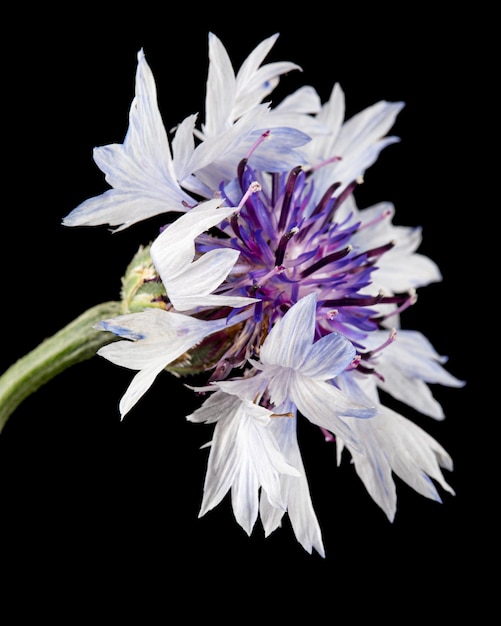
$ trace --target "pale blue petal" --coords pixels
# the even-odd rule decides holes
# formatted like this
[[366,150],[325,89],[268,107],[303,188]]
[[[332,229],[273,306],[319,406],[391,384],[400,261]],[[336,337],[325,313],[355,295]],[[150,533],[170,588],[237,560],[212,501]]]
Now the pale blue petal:
[[351,342],[344,337],[334,332],[323,337],[311,345],[308,351],[305,351],[303,359],[299,364],[297,368],[303,375],[313,379],[326,380],[334,378],[342,372],[352,362],[356,355],[356,351]]
[[314,338],[316,306],[316,294],[312,293],[303,298],[290,308],[284,316],[277,321],[268,335],[260,351],[260,358],[262,363],[268,365],[277,365],[284,367],[297,368],[304,360],[304,354],[309,351]]
[[137,54],[138,62],[135,87],[135,97],[130,108],[129,121],[129,127],[124,144],[131,156],[135,158],[137,165],[141,163],[149,169],[156,170],[160,180],[166,177],[170,180],[174,180],[174,175],[169,146],[166,133],[157,103],[157,95],[155,81],[142,49]]
[[434,397],[430,389],[426,383],[418,378],[410,377],[406,376],[399,367],[388,362],[377,369],[385,379],[378,382],[378,388],[423,414],[438,420],[443,420],[445,416],[442,406]]
[[241,463],[241,468],[234,480],[231,491],[231,502],[234,515],[237,522],[245,531],[250,536],[258,516],[259,510],[259,483],[256,474],[245,467],[245,463]]
[[261,102],[276,88],[279,83],[279,77],[294,70],[301,70],[300,66],[291,62],[274,62],[265,65],[255,71],[252,77],[244,76],[240,71],[237,76],[237,99],[234,106],[233,114],[235,120]]
[[220,168],[225,177],[215,181],[211,181],[209,186],[213,189],[218,189],[222,180],[231,180],[236,176],[235,166],[246,154],[255,141],[251,134],[265,125],[269,107],[265,105],[260,105],[243,116],[224,131],[220,132],[213,136],[204,137],[204,141],[197,146],[189,165],[189,169],[196,173],[196,177],[207,183],[205,168],[209,166]]
[[[296,128],[269,124],[264,128],[260,128],[249,136],[249,149],[255,143],[264,131],[272,129],[265,145],[265,149],[256,149],[249,158],[249,162],[254,168],[270,172],[276,172],[287,171],[298,165],[302,165],[306,164],[304,153],[296,149],[301,147],[308,143],[311,139],[310,135],[303,131],[306,129],[299,130]],[[265,122],[274,122],[273,114]],[[282,124],[287,120],[277,120]]]
[[[440,444],[417,425],[387,407],[379,405],[377,413],[371,420],[358,420],[350,422],[352,429],[363,444],[363,450],[353,450],[350,443],[345,442],[352,455],[357,472],[374,500],[383,509],[390,520],[394,518],[396,507],[396,495],[393,474],[398,476],[419,493],[429,498],[440,501],[440,497],[433,481],[438,483],[447,491],[454,493],[451,487],[446,483],[440,468],[452,470],[452,459]],[[360,400],[374,395],[376,383],[366,378],[356,378],[348,372],[338,379],[343,388],[349,391],[350,395]]]
[[295,371],[290,368],[278,366],[261,366],[262,368],[263,375],[268,381],[268,388],[270,399],[274,406],[278,407],[291,402],[290,397],[290,385],[295,381]]
[[373,274],[374,281],[372,287],[373,292],[381,289],[387,293],[403,293],[411,289],[417,289],[432,283],[441,281],[442,277],[441,273],[436,263],[429,258],[423,255],[415,253],[409,254],[403,254],[395,247],[382,257],[381,262],[378,263],[378,271]]

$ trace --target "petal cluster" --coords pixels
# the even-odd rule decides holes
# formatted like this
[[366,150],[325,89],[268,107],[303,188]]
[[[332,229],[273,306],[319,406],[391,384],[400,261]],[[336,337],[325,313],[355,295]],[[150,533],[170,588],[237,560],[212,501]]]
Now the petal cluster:
[[[298,410],[313,423],[347,439],[358,449],[359,439],[352,436],[352,422],[375,415],[374,407],[352,401],[333,385],[333,381],[353,360],[355,352],[350,342],[341,336],[332,334],[314,342],[316,296],[312,294],[302,299],[277,322],[265,340],[261,350],[261,362],[257,364],[258,371],[251,380],[222,381],[214,384],[219,390],[207,399],[199,409],[186,418],[191,421],[217,422],[208,463],[201,514],[213,508],[230,488],[234,515],[249,534],[257,518],[260,487],[263,525],[270,532],[278,526],[284,513],[288,510],[297,539],[310,553],[313,547],[323,555],[324,551],[304,474],[295,430]],[[266,394],[274,411],[264,409],[255,403]],[[273,489],[257,478],[260,473],[274,478]],[[267,428],[265,444],[255,446],[254,436],[263,441],[262,425]],[[242,467],[246,467],[245,490],[241,489]],[[249,511],[253,513],[242,522],[242,511]],[[252,455],[252,461],[246,457],[250,451]],[[315,540],[310,539],[313,528]]]

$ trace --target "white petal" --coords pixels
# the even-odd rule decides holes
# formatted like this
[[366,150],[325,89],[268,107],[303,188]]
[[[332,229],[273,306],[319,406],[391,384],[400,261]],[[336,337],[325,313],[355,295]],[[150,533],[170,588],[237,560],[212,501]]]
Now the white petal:
[[330,164],[326,164],[315,172],[315,196],[313,203],[321,198],[333,181],[338,181],[342,184],[336,193],[340,193],[354,180],[365,173],[366,169],[373,164],[382,150],[387,146],[398,141],[398,137],[384,137],[395,121],[397,115],[404,106],[402,102],[391,103],[382,101],[360,112],[340,126],[341,117],[344,112],[344,94],[338,86],[332,91],[331,100],[316,118],[330,128],[331,134],[313,137],[312,142],[305,149],[311,162],[315,164],[336,156],[343,159]]
[[342,420],[342,416],[357,418],[372,418],[375,412],[374,407],[368,407],[352,401],[334,386],[326,382],[308,379],[296,373],[290,384],[290,396],[292,401],[306,418],[313,423],[342,438],[346,442],[350,442],[353,447],[360,448],[360,443],[351,427],[351,420]]
[[208,396],[201,406],[192,413],[186,416],[187,420],[192,422],[209,424],[217,422],[224,416],[232,412],[235,406],[235,398],[226,393],[219,393],[215,392]]
[[224,248],[210,251],[193,262],[195,255],[194,238],[231,215],[237,210],[233,207],[220,207],[222,199],[213,199],[200,204],[181,216],[161,233],[153,243],[150,250],[151,257],[166,289],[169,299],[177,310],[184,311],[200,306],[222,305],[241,307],[256,301],[256,299],[237,296],[209,295],[223,282],[239,256],[239,251]]
[[[299,477],[283,475],[281,479],[282,496],[287,506],[287,510],[296,538],[306,551],[310,554],[314,548],[323,558],[325,554],[320,527],[314,511],[306,475],[297,440],[296,427],[296,419],[282,418],[275,420],[272,427],[281,450],[285,457],[299,472]],[[260,506],[260,513],[264,529],[267,536],[280,526],[283,515],[283,511],[271,505],[268,499],[262,496]]]
[[259,103],[272,92],[279,82],[279,76],[294,70],[301,70],[299,66],[290,62],[275,62],[260,66],[275,43],[279,35],[277,33],[260,42],[243,63],[236,77],[237,93],[237,99],[234,106],[234,115],[236,119]]
[[106,330],[128,339],[123,341],[115,341],[99,349],[97,354],[120,366],[142,371],[133,380],[121,403],[122,418],[148,389],[160,371],[208,335],[225,327],[227,322],[223,319],[207,322],[180,314],[164,311],[160,309],[151,308],[139,313],[129,314],[105,320],[95,325],[96,329]]
[[369,145],[377,143],[391,128],[394,124],[397,116],[404,106],[404,102],[392,102],[380,101],[375,104],[363,110],[352,117],[344,123],[336,140],[336,147],[342,155],[349,150],[351,146],[356,146],[356,150],[361,152],[365,150]]
[[187,266],[184,272],[177,277],[170,279],[164,283],[169,298],[177,310],[184,311],[201,306],[221,306],[242,307],[258,300],[242,296],[210,295],[224,280],[239,257],[239,252],[235,250],[223,249],[216,249],[206,253],[194,262]]
[[384,255],[378,265],[378,269],[373,275],[372,293],[380,289],[388,293],[402,293],[407,291],[412,288],[417,289],[432,283],[441,281],[442,277],[441,273],[436,263],[427,257],[417,253],[402,255],[398,250],[394,249]]
[[271,412],[249,401],[218,391],[213,398],[209,400],[192,416],[187,419],[199,422],[207,402],[207,421],[214,419],[214,409],[218,404],[221,414],[217,422],[211,447],[200,515],[204,514],[218,504],[231,487],[233,511],[239,524],[250,534],[258,515],[259,489],[263,489],[274,506],[284,509],[280,488],[280,473],[298,475],[298,471],[284,459],[269,425],[272,420],[270,416]]
[[433,396],[432,392],[425,382],[415,377],[407,377],[398,366],[388,363],[378,369],[385,379],[378,383],[379,388],[392,396],[423,414],[438,420],[443,420],[445,416],[442,406]]
[[396,507],[395,485],[391,473],[396,474],[421,495],[440,502],[441,498],[433,482],[434,479],[447,491],[453,494],[453,490],[446,482],[441,471],[440,466],[452,471],[452,462],[449,455],[430,435],[406,418],[385,407],[381,407],[381,411],[372,420],[358,421],[354,427],[365,445],[365,452],[361,454],[351,450],[356,470],[375,502],[383,509],[390,520],[394,518]]
[[316,138],[313,144],[318,155],[321,160],[334,156],[332,148],[335,144],[338,135],[343,123],[345,115],[345,98],[344,93],[339,83],[335,83],[331,92],[329,100],[323,105],[321,110],[317,116],[317,120],[331,130],[329,136]]
[[172,149],[174,160],[174,164],[176,176],[180,183],[188,176],[192,173],[189,168],[189,164],[192,158],[195,149],[194,132],[197,114],[189,115],[177,128],[172,143]]
[[[427,383],[437,384],[453,387],[462,387],[465,383],[449,373],[442,365],[448,359],[439,355],[424,335],[416,331],[399,330],[396,340],[381,353],[378,360],[377,368],[384,378],[378,383],[379,387],[401,401],[421,412],[436,419],[443,419],[444,415],[441,405],[435,400]],[[379,332],[367,337],[367,346],[373,346],[381,337]]]
[[155,82],[142,50],[138,54],[138,65],[136,75],[136,93],[129,112],[129,127],[123,145],[114,144],[94,149],[95,162],[106,175],[106,180],[114,189],[116,193],[107,193],[84,202],[73,210],[63,221],[64,225],[70,226],[108,224],[122,228],[146,218],[171,210],[184,211],[183,201],[190,203],[191,199],[180,187],[175,176],[168,142],[157,104]]
[[213,136],[226,130],[232,120],[232,110],[236,93],[236,80],[231,61],[225,48],[217,36],[213,33],[209,33],[209,67],[206,94],[205,110],[206,120],[202,127],[204,133],[208,136]]
[[278,34],[273,35],[260,43],[245,60],[236,76],[229,57],[223,45],[216,35],[209,33],[209,71],[207,84],[206,105],[206,121],[203,127],[204,139],[214,137],[228,130],[234,122],[256,107],[278,84],[280,75],[296,69],[301,69],[297,65],[290,62],[283,62],[271,63],[260,67],[264,59],[276,41]]
[[[396,486],[393,478],[391,465],[388,460],[387,451],[380,444],[374,434],[379,424],[378,416],[373,418],[374,423],[367,428],[359,428],[358,423],[355,428],[365,444],[363,453],[350,449],[354,461],[355,469],[371,497],[385,513],[390,521],[394,520],[397,504]],[[336,444],[342,448],[343,442],[339,439]]]
[[420,331],[403,330],[399,330],[395,341],[383,352],[388,358],[388,360],[395,360],[399,362],[399,366],[410,376],[417,376],[428,382],[453,387],[462,387],[465,382],[458,379],[445,370],[441,365],[447,361],[447,357],[440,355],[434,348],[428,339]]
[[[277,104],[273,111],[279,115],[290,114],[297,115],[298,113],[307,114],[313,114],[318,113],[322,109],[320,98],[316,90],[310,86],[302,86],[294,92],[285,97],[281,102]],[[325,125],[317,122],[317,126],[320,125],[325,133],[326,131]]]
[[[165,367],[165,358],[160,359],[151,360],[148,367],[139,371],[133,378],[126,391],[122,397],[119,404],[119,409],[122,420],[148,390],[156,378]],[[104,352],[100,355],[107,356]]]
[[192,262],[195,256],[195,238],[203,232],[216,225],[237,211],[235,207],[221,207],[223,200],[218,198],[203,202],[186,212],[165,228],[152,244],[151,249],[151,255],[156,267],[164,284],[173,276],[177,275],[184,271],[187,265]]

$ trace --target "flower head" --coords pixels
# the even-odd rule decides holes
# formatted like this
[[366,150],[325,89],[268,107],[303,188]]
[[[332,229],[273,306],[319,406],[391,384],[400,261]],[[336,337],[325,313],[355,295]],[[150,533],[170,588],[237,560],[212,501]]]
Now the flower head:
[[[262,64],[278,35],[261,42],[236,73],[220,40],[210,33],[205,121],[198,127],[198,115],[190,115],[177,126],[170,142],[159,115],[154,80],[143,51],[139,51],[135,97],[131,106],[129,128],[123,144],[96,148],[94,157],[112,188],[74,209],[63,221],[68,226],[107,224],[119,230],[160,213],[178,213],[153,238],[148,280],[161,286],[144,310],[134,307],[127,288],[127,312],[96,325],[123,338],[98,351],[113,363],[138,371],[120,403],[122,416],[129,412],[164,368],[177,374],[206,373],[206,385],[193,390],[209,394],[188,420],[214,424],[201,512],[206,514],[230,492],[236,520],[250,534],[259,514],[267,535],[276,529],[287,512],[299,542],[308,551],[324,552],[320,529],[313,508],[297,440],[296,422],[303,417],[319,427],[326,439],[338,441],[338,460],[342,449],[350,451],[358,474],[377,503],[392,520],[397,502],[392,474],[397,474],[423,495],[439,499],[433,480],[452,493],[439,468],[453,469],[449,456],[428,434],[381,403],[380,390],[436,419],[444,417],[427,384],[463,385],[443,368],[444,360],[419,332],[400,330],[400,316],[416,302],[416,290],[442,278],[436,263],[416,251],[421,241],[421,229],[393,226],[394,207],[387,202],[359,210],[353,198],[366,170],[383,149],[399,140],[388,133],[404,103],[381,101],[345,121],[344,94],[337,83],[324,105],[313,87],[303,87],[274,107],[264,101],[285,73],[300,68],[291,62]],[[146,291],[142,289],[140,303],[145,306]]]

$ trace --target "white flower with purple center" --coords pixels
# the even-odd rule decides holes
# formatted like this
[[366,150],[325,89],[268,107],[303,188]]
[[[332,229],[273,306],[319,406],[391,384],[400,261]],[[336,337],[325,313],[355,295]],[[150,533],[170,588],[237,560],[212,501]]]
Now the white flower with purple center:
[[339,85],[334,85],[329,101],[323,104],[312,86],[300,89],[273,108],[264,102],[283,74],[300,68],[292,63],[261,64],[278,36],[263,40],[235,73],[221,41],[210,33],[205,122],[197,127],[198,115],[189,116],[176,127],[171,142],[160,118],[153,77],[142,50],[138,56],[135,97],[130,110],[130,126],[123,144],[96,148],[94,157],[112,188],[76,208],[63,221],[68,226],[108,224],[118,230],[155,215],[174,212],[180,215],[153,235],[149,281],[161,287],[147,308],[104,320],[95,326],[124,338],[100,349],[99,354],[117,364],[137,372],[120,405],[122,417],[133,408],[163,369],[181,375],[206,373],[206,386],[193,391],[213,392],[188,420],[216,424],[210,452],[201,515],[213,508],[230,492],[236,519],[249,534],[260,514],[267,535],[276,529],[287,511],[299,542],[308,551],[324,552],[320,529],[309,496],[308,484],[296,437],[296,421],[302,416],[318,426],[328,440],[338,440],[338,460],[343,447],[351,453],[357,472],[376,502],[392,520],[396,509],[394,473],[425,496],[440,500],[434,481],[451,493],[440,468],[453,469],[448,453],[424,431],[380,402],[381,390],[433,418],[441,419],[444,413],[428,387],[431,383],[459,387],[464,383],[445,371],[442,358],[419,332],[400,330],[401,315],[416,302],[416,290],[442,278],[435,262],[417,252],[421,239],[421,229],[393,226],[394,207],[387,202],[360,210],[353,199],[358,186],[382,149],[399,140],[387,135],[404,103],[381,101],[345,121],[344,95]]

